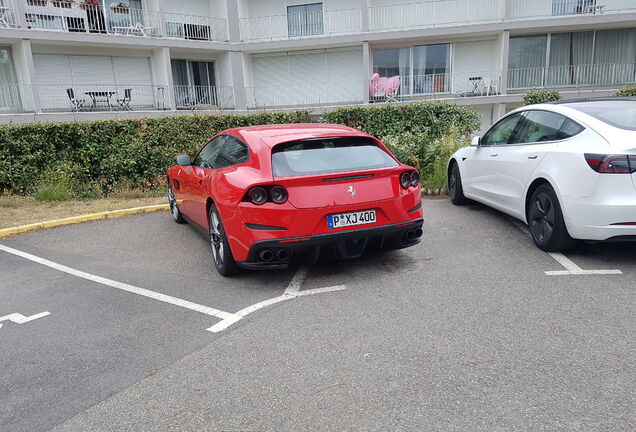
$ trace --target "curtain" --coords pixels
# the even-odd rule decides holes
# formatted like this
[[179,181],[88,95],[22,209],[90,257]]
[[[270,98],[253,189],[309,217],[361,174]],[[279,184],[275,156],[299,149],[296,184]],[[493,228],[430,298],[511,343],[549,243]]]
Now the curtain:
[[591,76],[593,73],[593,44],[594,32],[577,32],[575,33],[556,33],[551,35],[550,44],[550,51],[549,66],[546,77],[546,85],[551,86],[561,86],[589,84]]
[[399,94],[410,94],[410,58],[411,48],[400,48],[398,49],[393,49],[375,50],[373,55],[374,63],[374,72],[379,74],[382,77],[390,78],[394,76],[400,76],[400,85]]
[[17,85],[17,78],[15,72],[10,47],[0,47],[0,110],[7,109],[15,109],[21,107],[19,90]]
[[547,41],[547,35],[534,35],[530,36],[511,37],[509,48],[509,72],[508,82],[510,88],[525,88],[542,87],[545,81],[544,76],[546,63]]
[[598,84],[629,84],[634,83],[635,75],[636,51],[636,29],[622,29],[618,30],[605,30],[596,32],[595,52],[596,74],[595,78]]
[[318,35],[324,33],[323,22],[322,3],[309,4],[292,6],[287,6],[288,36],[297,36]]

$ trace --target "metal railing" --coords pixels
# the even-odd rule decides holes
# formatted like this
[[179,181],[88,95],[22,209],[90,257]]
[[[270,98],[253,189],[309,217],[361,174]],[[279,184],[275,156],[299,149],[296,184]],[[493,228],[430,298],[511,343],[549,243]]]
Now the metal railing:
[[284,39],[289,38],[297,38],[313,36],[360,33],[363,29],[363,20],[362,9],[347,9],[343,10],[297,13],[272,16],[260,16],[240,19],[240,27],[242,40]]
[[18,27],[18,21],[17,8],[15,3],[20,0],[0,0],[0,28],[11,28]]
[[365,102],[367,98],[364,93],[364,81],[324,82],[318,82],[307,84],[288,84],[272,86],[250,87],[246,87],[247,102],[248,108],[264,108],[286,106],[329,105],[334,104],[357,103]]
[[514,19],[552,17],[556,16],[575,15],[589,15],[609,13],[618,13],[631,10],[636,10],[636,3],[632,0],[537,0],[533,1],[523,0],[511,0],[508,17]]
[[0,112],[11,112],[33,110],[33,98],[30,86],[21,84],[0,84]]
[[627,64],[599,64],[568,66],[556,66],[519,69],[509,69],[508,74],[508,89],[513,90],[524,90],[534,88],[563,88],[597,87],[636,84],[636,64],[629,63]]
[[102,4],[90,4],[70,2],[65,0],[30,0],[25,7],[25,17],[27,27],[33,29],[49,30],[71,32],[81,32],[119,34],[142,36],[160,36],[160,22],[159,13],[142,9],[115,7],[104,8]]
[[179,109],[228,109],[235,108],[233,86],[205,86],[177,85],[174,88],[176,106]]
[[123,84],[111,85],[70,84],[66,85],[42,85],[38,87],[41,107],[42,111],[74,111],[78,112],[95,111],[117,111],[169,109],[168,90],[167,86],[139,85],[129,85]]
[[228,41],[228,27],[226,19],[213,17],[183,14],[179,13],[164,13],[165,29],[165,36],[174,38],[198,40],[219,41]]

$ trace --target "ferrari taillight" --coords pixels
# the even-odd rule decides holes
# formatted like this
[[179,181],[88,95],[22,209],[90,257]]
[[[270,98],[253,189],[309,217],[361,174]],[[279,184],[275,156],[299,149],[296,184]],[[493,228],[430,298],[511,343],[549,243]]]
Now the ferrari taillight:
[[251,202],[256,205],[262,205],[269,201],[278,204],[282,204],[286,202],[288,198],[288,191],[282,186],[258,186],[250,189],[244,198],[243,201]]
[[620,155],[610,155],[592,154],[586,153],[585,156],[586,161],[591,168],[598,173],[607,174],[628,174],[636,172],[636,156]]

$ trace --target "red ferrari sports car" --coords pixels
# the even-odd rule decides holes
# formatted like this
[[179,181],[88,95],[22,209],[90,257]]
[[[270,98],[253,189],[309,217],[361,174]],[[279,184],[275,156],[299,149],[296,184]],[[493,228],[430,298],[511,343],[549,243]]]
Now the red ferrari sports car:
[[321,258],[332,259],[357,258],[365,252],[404,248],[419,243],[422,232],[423,216],[419,174],[414,168],[400,163],[380,141],[369,135],[351,128],[324,124],[295,124],[236,128],[223,131],[212,138],[192,160],[189,155],[179,155],[175,166],[168,170],[168,195],[173,218],[177,223],[189,222],[209,236],[215,265],[220,274],[228,277],[242,269],[287,268],[291,262],[313,262]]

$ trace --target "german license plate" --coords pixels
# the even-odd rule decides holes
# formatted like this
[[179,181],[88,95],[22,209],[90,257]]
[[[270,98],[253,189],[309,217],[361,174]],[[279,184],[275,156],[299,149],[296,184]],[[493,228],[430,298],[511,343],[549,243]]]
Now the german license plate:
[[369,224],[376,222],[376,210],[368,210],[356,212],[332,215],[327,216],[328,227],[332,229],[337,228],[353,226]]

